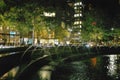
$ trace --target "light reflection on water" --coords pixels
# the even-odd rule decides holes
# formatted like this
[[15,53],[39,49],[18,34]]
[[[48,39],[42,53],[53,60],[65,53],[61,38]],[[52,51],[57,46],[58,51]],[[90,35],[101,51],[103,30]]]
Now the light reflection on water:
[[52,80],[120,80],[120,63],[117,61],[120,61],[120,55],[106,55],[104,56],[100,56],[96,57],[81,61],[74,62],[67,64],[59,65],[53,73],[53,75],[52,73],[53,77]]
[[[77,61],[69,63],[63,64],[61,62],[61,64],[57,66],[55,70],[50,66],[47,66],[47,65],[41,68],[41,69],[38,76],[39,79],[33,79],[36,80],[42,80],[40,79],[45,80],[120,80],[120,55],[107,55],[103,56],[100,56],[92,58],[86,59],[81,61]],[[51,77],[52,74],[52,79]]]
[[118,77],[117,68],[118,70],[117,66],[118,67],[116,63],[117,63],[118,55],[108,55],[109,59],[109,65],[107,67],[108,71],[108,75],[111,76],[115,76],[116,80]]

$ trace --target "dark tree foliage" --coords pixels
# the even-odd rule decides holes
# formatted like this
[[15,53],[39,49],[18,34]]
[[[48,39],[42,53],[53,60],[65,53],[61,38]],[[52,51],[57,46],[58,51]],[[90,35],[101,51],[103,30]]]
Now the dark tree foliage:
[[[34,4],[39,7],[42,7],[40,6],[44,7],[44,11],[49,12],[55,12],[56,14],[56,18],[55,18],[57,22],[59,22],[62,20],[63,21],[66,23],[71,25],[71,23],[72,23],[74,19],[73,18],[74,13],[74,9],[68,5],[67,0],[4,0],[4,1],[8,7],[9,10],[11,6],[12,7],[20,7],[18,8],[24,7],[26,4],[31,5],[29,4]],[[48,18],[46,19],[51,20],[51,17],[50,19]],[[34,5],[33,9],[35,7]],[[58,23],[60,24],[62,23]],[[71,15],[68,15],[69,14]]]
[[12,6],[19,5],[26,3],[34,3],[47,7],[51,6],[55,7],[59,7],[57,6],[65,8],[65,5],[67,0],[4,0],[4,2],[8,5]]

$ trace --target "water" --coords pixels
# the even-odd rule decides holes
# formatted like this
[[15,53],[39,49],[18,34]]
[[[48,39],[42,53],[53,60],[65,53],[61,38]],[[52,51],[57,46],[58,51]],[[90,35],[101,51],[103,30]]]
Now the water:
[[[120,80],[120,55],[102,55],[97,57],[96,57],[82,60],[69,63],[62,63],[57,66],[58,67],[53,68],[52,66],[46,65],[42,67],[38,73],[38,75],[36,75],[34,79],[31,80]],[[15,70],[12,71],[15,72],[16,68]],[[11,80],[13,79],[8,79]]]
[[120,55],[103,55],[105,56],[101,56],[88,59],[80,61],[73,62],[65,64],[61,64],[58,66],[56,68],[53,72],[52,75],[52,79],[50,80],[120,80]]

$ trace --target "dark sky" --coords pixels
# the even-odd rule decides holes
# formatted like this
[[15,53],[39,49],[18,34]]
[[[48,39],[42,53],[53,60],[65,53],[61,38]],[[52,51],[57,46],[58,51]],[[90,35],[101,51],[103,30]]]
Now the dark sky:
[[85,4],[91,3],[94,7],[98,7],[104,9],[109,9],[112,10],[110,9],[114,10],[118,9],[120,7],[119,0],[82,0],[86,3]]
[[100,9],[105,13],[109,15],[114,16],[120,13],[120,7],[119,0],[83,0],[83,2],[85,5],[92,4],[93,8],[98,9]]
[[86,4],[84,5],[92,4],[94,9],[98,9],[99,11],[99,9],[103,11],[101,12],[103,12],[105,16],[104,15],[105,22],[103,23],[107,24],[104,26],[109,27],[113,27],[113,25],[117,27],[119,27],[120,23],[119,24],[120,18],[120,7],[119,0],[84,0],[82,1]]

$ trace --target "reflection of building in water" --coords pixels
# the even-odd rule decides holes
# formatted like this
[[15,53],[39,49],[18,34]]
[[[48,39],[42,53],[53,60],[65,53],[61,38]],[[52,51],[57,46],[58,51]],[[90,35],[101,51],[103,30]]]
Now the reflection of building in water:
[[115,76],[117,78],[118,77],[117,72],[117,63],[116,65],[117,59],[117,55],[109,55],[109,65],[107,66],[108,70],[108,75],[113,76]]

